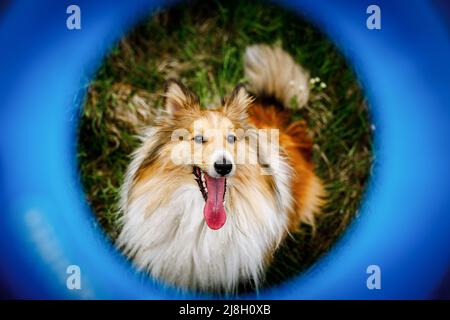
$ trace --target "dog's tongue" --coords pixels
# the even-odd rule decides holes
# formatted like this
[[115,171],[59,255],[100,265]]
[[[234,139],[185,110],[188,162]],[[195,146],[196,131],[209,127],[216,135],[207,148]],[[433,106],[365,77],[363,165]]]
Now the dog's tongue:
[[204,217],[207,224],[211,229],[216,230],[220,229],[225,223],[226,219],[226,213],[223,205],[225,188],[225,178],[212,178],[205,174],[207,189],[208,194],[206,203],[204,209]]

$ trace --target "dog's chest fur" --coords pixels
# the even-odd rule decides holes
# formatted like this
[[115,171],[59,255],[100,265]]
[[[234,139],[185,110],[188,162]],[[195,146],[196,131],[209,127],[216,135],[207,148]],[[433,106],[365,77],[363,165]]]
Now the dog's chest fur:
[[210,230],[205,223],[203,216],[204,200],[194,184],[181,186],[174,192],[167,204],[158,208],[150,214],[146,214],[145,209],[147,203],[152,202],[151,194],[145,194],[129,204],[128,213],[124,219],[124,226],[119,239],[129,254],[134,256],[134,261],[138,268],[148,271],[157,278],[184,287],[205,290],[220,290],[233,291],[241,281],[251,281],[257,286],[261,279],[265,261],[286,233],[287,215],[261,193],[254,186],[245,191],[248,196],[244,197],[231,188],[227,191],[225,206],[227,213],[227,221],[221,230]]

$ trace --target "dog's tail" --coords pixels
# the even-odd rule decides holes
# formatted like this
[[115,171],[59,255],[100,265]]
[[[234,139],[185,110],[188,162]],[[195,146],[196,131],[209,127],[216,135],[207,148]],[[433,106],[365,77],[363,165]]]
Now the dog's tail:
[[292,57],[279,46],[271,46],[260,44],[247,47],[244,56],[244,67],[245,75],[249,83],[248,88],[256,97],[274,99],[286,108],[301,108],[307,103],[309,95],[309,74],[298,64],[294,61]]
[[309,76],[308,72],[295,62],[293,58],[279,46],[270,46],[262,44],[247,46],[244,57],[244,67],[245,75],[248,81],[248,89],[255,97],[255,104],[251,111],[251,119],[257,126],[275,128],[290,136],[302,153],[307,159],[311,158],[313,145],[312,140],[306,129],[306,123],[303,121],[292,121],[290,109],[299,108],[303,107],[307,103],[309,96]]
[[325,193],[322,182],[315,174],[313,170],[312,158],[313,142],[307,129],[306,122],[302,120],[293,121],[291,109],[303,107],[308,101],[309,95],[309,74],[286,52],[278,46],[252,45],[247,47],[244,57],[244,65],[245,75],[248,81],[248,89],[255,97],[255,101],[250,110],[250,119],[258,128],[276,128],[280,130],[280,144],[284,149],[289,157],[294,172],[292,184],[293,197],[296,201],[297,205],[290,218],[290,230],[295,230],[301,221],[314,227],[315,215],[324,203]]

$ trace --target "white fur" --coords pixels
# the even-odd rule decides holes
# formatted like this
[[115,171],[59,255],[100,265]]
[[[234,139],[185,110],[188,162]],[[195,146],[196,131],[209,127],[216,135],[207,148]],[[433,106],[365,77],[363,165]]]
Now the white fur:
[[[278,168],[274,174],[278,192],[277,201],[272,201],[263,194],[258,183],[245,186],[245,192],[233,184],[233,178],[227,179],[227,190],[225,200],[225,207],[227,214],[227,221],[220,230],[211,230],[204,221],[203,212],[205,203],[193,177],[192,182],[184,185],[170,195],[162,195],[155,190],[145,193],[129,202],[129,193],[133,177],[149,150],[156,141],[152,141],[152,129],[150,129],[144,143],[133,156],[122,191],[122,221],[123,227],[117,242],[133,260],[138,269],[149,271],[154,277],[185,288],[205,290],[224,290],[232,293],[242,280],[251,281],[257,288],[262,278],[265,258],[278,246],[286,232],[288,219],[287,211],[291,208],[292,203],[289,185],[291,169],[284,159],[280,157]],[[165,206],[161,206],[152,212],[148,212],[148,206],[164,196],[170,196],[170,200]],[[144,183],[149,186],[157,186],[164,182],[163,177],[156,175]],[[255,179],[263,178],[256,175]]]
[[[155,277],[185,288],[202,289],[224,289],[229,292],[233,291],[241,280],[251,279],[257,287],[262,276],[265,255],[280,242],[286,228],[287,217],[279,213],[256,189],[252,203],[245,201],[238,201],[233,212],[226,204],[227,222],[221,229],[216,231],[208,228],[203,219],[204,201],[197,187],[193,185],[186,185],[175,191],[169,205],[160,208],[144,219],[145,206],[148,201],[153,201],[149,195],[145,195],[131,204],[124,220],[124,225],[119,241],[134,258],[134,262],[139,269],[147,270]],[[229,191],[226,203],[230,202],[234,194]],[[258,214],[260,218],[255,220],[254,214]],[[252,207],[255,203],[259,204],[257,208]]]
[[[154,134],[156,129],[150,128],[142,139],[143,144],[134,154],[123,185],[121,195],[122,229],[117,242],[132,259],[138,269],[148,271],[155,277],[180,287],[204,290],[223,290],[233,293],[241,281],[252,281],[257,288],[262,279],[265,262],[287,233],[288,223],[288,212],[292,209],[293,201],[290,186],[292,170],[283,154],[269,147],[259,150],[261,158],[269,159],[264,163],[277,164],[273,167],[265,168],[261,175],[252,177],[256,183],[250,183],[242,188],[237,186],[233,177],[228,178],[225,205],[228,220],[220,230],[211,230],[204,221],[203,212],[205,202],[193,177],[192,181],[181,185],[169,194],[163,194],[158,187],[165,183],[164,177],[156,173],[145,181],[145,186],[150,190],[135,197],[129,197],[135,174],[149,152],[157,142]],[[293,61],[291,57],[279,49],[269,49],[263,45],[248,48],[246,55],[246,73],[256,94],[263,90],[287,104],[295,94],[299,107],[303,105],[308,97],[307,74]],[[264,178],[262,174],[273,174],[276,187],[275,201],[264,193],[258,180]],[[283,89],[275,83],[281,76],[284,84],[291,81],[296,82],[295,86]],[[156,205],[160,198],[171,197],[164,205]],[[285,75],[280,74],[287,68],[292,70]],[[263,74],[264,65],[268,67],[267,72]]]
[[297,108],[301,108],[307,103],[309,96],[309,76],[308,72],[295,62],[291,56],[280,47],[261,44],[247,47],[244,57],[245,75],[249,82],[249,86],[252,93],[257,94],[272,95],[285,105],[283,106],[290,107],[293,101],[295,101]]
[[155,134],[155,128],[149,127],[143,134],[140,138],[142,144],[132,155],[132,160],[127,169],[126,175],[123,183],[121,187],[120,196],[120,212],[127,212],[127,207],[128,195],[132,186],[132,182],[134,178],[137,171],[149,152],[154,147],[157,142]]

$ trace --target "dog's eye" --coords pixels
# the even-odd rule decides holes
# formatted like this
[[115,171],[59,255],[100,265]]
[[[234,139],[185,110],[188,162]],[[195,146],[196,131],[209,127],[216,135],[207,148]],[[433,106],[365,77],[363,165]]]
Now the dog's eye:
[[227,141],[230,143],[234,143],[236,140],[236,136],[231,134],[227,136]]
[[196,135],[196,137],[195,135],[193,139],[194,141],[195,142],[199,144],[202,144],[204,141],[204,139],[202,135]]

